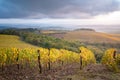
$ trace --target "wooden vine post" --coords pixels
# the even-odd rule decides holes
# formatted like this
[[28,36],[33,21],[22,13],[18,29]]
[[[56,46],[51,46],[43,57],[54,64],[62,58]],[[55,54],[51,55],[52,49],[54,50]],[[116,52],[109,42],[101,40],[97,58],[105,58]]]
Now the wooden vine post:
[[38,56],[38,62],[39,68],[39,72],[42,73],[42,68],[41,61],[40,50],[37,50]]
[[19,49],[17,49],[17,59],[16,57],[17,67],[19,71]]
[[51,63],[50,56],[50,48],[48,48],[49,52],[48,53],[48,70],[52,69],[51,68],[51,64],[50,61]]
[[116,59],[116,51],[114,51],[113,54],[113,58]]
[[[82,56],[80,54],[80,71],[82,68]],[[81,49],[80,52],[81,54]]]
[[[63,60],[59,60],[61,61],[61,66],[63,66],[64,62]],[[62,50],[61,53],[63,55],[64,52]],[[62,57],[63,56],[61,56],[61,57]]]

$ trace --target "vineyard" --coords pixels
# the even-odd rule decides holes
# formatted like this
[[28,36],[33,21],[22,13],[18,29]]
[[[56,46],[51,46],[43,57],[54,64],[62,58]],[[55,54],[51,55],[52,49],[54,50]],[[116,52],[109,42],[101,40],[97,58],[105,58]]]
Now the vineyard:
[[17,64],[16,65],[18,66],[18,70],[20,65],[21,66],[25,67],[26,65],[26,64],[32,67],[37,66],[37,62],[39,64],[40,72],[42,72],[43,67],[45,70],[45,68],[50,70],[51,68],[65,65],[73,63],[77,63],[81,62],[80,66],[86,66],[88,64],[92,63],[96,63],[95,57],[94,56],[92,52],[83,47],[80,48],[81,54],[66,50],[62,49],[59,50],[54,48],[48,49],[43,48],[39,48],[39,50],[35,49],[26,48],[26,49],[8,48],[4,48],[0,49],[0,63],[1,63],[0,65],[3,71],[5,65],[6,66]]
[[[25,67],[27,66],[25,65],[29,65],[30,67],[34,67],[38,65],[39,65],[40,72],[42,73],[42,69],[47,69],[45,70],[61,66],[70,64],[75,63],[81,64],[80,65],[80,69],[81,69],[86,66],[90,64],[96,64],[96,60],[94,55],[91,51],[84,47],[80,47],[79,50],[80,48],[80,53],[77,53],[63,49],[58,50],[58,49],[53,48],[47,49],[43,48],[35,49],[28,48],[24,49],[12,48],[1,48],[0,51],[0,66],[2,70],[4,70],[4,66],[7,66],[16,64],[18,68],[18,70],[20,66]],[[116,53],[115,49],[110,49],[106,51],[101,61],[101,63],[107,65],[108,67],[109,68],[115,70],[113,71],[118,71],[118,69],[117,65],[119,65],[120,61],[120,54],[116,54]]]

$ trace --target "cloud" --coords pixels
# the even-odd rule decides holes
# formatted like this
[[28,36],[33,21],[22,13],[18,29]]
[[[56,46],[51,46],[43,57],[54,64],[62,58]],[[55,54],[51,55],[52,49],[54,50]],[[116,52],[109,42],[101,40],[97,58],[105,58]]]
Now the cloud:
[[92,17],[88,19],[78,19],[80,18],[76,19],[70,18],[72,19],[68,18],[63,19],[65,18],[60,19],[59,17],[59,19],[57,18],[58,19],[54,18],[49,19],[51,18],[48,18],[44,19],[46,18],[42,19],[0,19],[0,24],[36,24],[41,25],[42,24],[59,25],[57,26],[64,25],[70,26],[73,25],[120,25],[119,20],[120,22],[120,11],[116,11],[106,14],[102,14]]
[[24,17],[30,14],[26,13],[28,12],[26,11],[23,12],[20,6],[18,6],[18,5],[11,2],[8,2],[4,0],[4,2],[3,0],[0,6],[0,18],[19,18]]
[[0,18],[92,18],[90,17],[95,16],[101,14],[105,14],[111,12],[120,10],[120,1],[118,0],[1,0],[0,5]]

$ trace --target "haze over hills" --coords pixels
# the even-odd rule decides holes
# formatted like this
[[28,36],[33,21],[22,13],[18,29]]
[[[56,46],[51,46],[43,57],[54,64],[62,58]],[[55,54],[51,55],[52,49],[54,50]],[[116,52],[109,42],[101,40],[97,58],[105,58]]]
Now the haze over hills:
[[72,40],[76,41],[76,40],[84,42],[98,42],[102,43],[103,42],[116,43],[120,42],[120,29],[119,25],[70,25],[72,26],[68,25],[57,25],[41,24],[1,24],[0,27],[0,29],[15,28],[35,28],[39,30],[67,30],[71,32],[66,32],[66,34],[52,34],[52,36],[59,38],[63,38],[67,40]]
[[0,29],[13,28],[35,28],[43,30],[72,30],[84,28],[87,28],[96,30],[98,32],[111,33],[120,34],[120,25],[62,25],[48,24],[34,24],[30,23],[32,24],[0,24]]

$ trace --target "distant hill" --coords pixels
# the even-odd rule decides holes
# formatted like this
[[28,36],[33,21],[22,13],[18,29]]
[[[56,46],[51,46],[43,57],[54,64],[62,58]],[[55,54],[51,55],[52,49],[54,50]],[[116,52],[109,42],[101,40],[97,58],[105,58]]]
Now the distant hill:
[[4,26],[0,26],[0,30],[5,29],[11,28],[12,27]]
[[81,29],[76,29],[73,31],[94,31],[95,33],[95,30],[94,29],[86,28],[79,28]]
[[64,35],[64,39],[66,40],[79,41],[84,42],[97,43],[120,43],[120,34],[110,34],[98,32],[93,31],[89,30],[75,30],[77,31],[72,31],[68,32],[65,34]]

